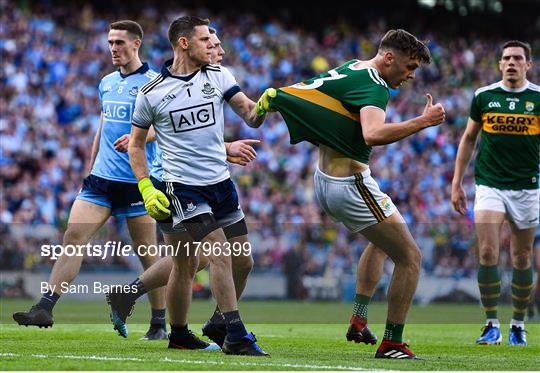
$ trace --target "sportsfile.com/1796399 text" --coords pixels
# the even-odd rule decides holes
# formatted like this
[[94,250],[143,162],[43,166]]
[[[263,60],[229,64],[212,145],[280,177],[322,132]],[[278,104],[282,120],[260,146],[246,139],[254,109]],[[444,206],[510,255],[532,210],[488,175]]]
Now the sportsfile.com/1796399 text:
[[156,245],[144,245],[134,246],[117,241],[108,241],[103,244],[70,245],[50,244],[42,245],[40,252],[41,257],[48,257],[55,261],[61,256],[77,256],[98,257],[105,261],[108,257],[137,255],[138,256],[177,256],[181,255],[194,256],[200,255],[207,256],[251,256],[251,244],[248,242],[236,242],[232,243],[228,242],[178,242],[177,245],[160,244]]

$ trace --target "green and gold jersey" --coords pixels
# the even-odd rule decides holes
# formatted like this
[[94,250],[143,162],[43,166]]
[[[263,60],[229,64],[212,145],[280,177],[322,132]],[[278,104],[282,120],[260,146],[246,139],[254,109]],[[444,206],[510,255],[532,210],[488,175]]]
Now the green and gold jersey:
[[476,183],[504,190],[537,189],[538,184],[540,153],[540,87],[529,82],[521,89],[510,89],[499,82],[481,88],[476,91],[471,105],[470,118],[482,125],[479,149],[476,161],[475,172]]
[[359,60],[352,60],[319,76],[291,86],[278,89],[276,97],[270,100],[270,107],[280,112],[288,127],[291,138],[291,144],[308,141],[316,145],[322,144],[328,146],[350,158],[368,164],[372,148],[365,143],[359,118],[359,112],[362,107],[369,106],[375,106],[385,111],[389,96],[389,90],[387,85],[374,68],[366,68],[356,69],[352,67]]

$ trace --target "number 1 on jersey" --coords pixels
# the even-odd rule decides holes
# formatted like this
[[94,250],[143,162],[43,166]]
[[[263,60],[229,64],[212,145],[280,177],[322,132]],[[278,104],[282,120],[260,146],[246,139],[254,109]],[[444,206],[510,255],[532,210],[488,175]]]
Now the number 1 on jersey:
[[187,92],[189,97],[191,97],[191,95],[190,88],[187,88]]

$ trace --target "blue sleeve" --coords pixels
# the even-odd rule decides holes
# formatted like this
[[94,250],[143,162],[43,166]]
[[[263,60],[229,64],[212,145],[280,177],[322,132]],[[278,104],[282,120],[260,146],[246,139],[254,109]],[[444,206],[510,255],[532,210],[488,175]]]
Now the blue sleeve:
[[100,111],[103,112],[103,92],[102,88],[103,84],[103,78],[98,85],[98,91],[99,99]]

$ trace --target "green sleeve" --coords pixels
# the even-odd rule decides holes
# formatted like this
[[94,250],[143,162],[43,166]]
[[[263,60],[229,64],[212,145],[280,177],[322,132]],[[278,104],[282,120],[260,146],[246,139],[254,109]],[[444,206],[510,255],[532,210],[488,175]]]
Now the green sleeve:
[[477,122],[481,122],[481,114],[482,116],[480,105],[480,95],[475,95],[472,100],[471,105],[470,114],[470,118]]
[[350,112],[359,112],[362,107],[369,106],[375,106],[385,111],[389,98],[389,90],[385,86],[377,84],[372,84],[370,85],[361,87],[361,88],[348,91],[342,99],[344,105]]

